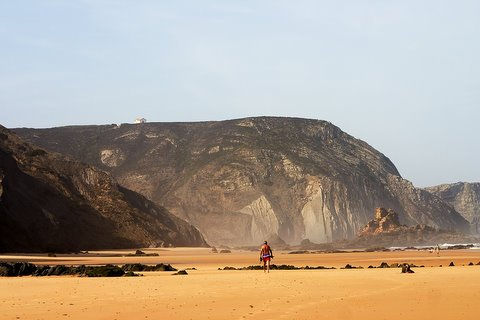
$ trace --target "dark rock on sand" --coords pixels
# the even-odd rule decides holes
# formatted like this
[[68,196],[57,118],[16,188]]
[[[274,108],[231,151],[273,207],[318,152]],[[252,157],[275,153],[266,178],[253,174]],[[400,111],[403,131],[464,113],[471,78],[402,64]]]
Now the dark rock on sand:
[[177,272],[171,275],[188,275],[187,271],[185,270],[181,270]]
[[[270,270],[318,270],[335,269],[334,267],[314,266],[297,267],[292,265],[276,265],[274,264],[270,266]],[[219,270],[263,270],[263,266],[261,265],[254,265],[250,266],[237,268],[228,266],[223,268],[223,269],[219,268]]]
[[24,262],[20,262],[18,263],[0,263],[0,276],[12,277],[13,276],[25,276],[32,275],[36,270],[36,266],[32,264]]
[[452,262],[454,261],[450,262],[449,266],[451,267],[455,266],[454,262]]
[[471,262],[467,265],[469,266],[473,266],[474,264],[475,263]]
[[72,269],[71,267],[69,268],[64,265],[59,265],[52,267],[48,270],[46,275],[49,276],[57,276],[62,275],[69,274]]
[[230,253],[231,253],[231,251],[227,249],[224,249],[220,251],[221,254]]
[[378,268],[389,268],[391,267],[387,264],[389,263],[384,262],[382,262]]
[[[132,270],[127,270],[128,275],[123,269],[118,266],[113,265],[97,266],[87,266],[83,265],[77,266],[67,266],[63,265],[51,266],[38,266],[30,263],[23,262],[19,263],[0,263],[0,276],[14,277],[15,276],[56,276],[71,275],[91,277],[111,277],[130,276],[134,275]],[[152,268],[174,270],[176,270],[169,265],[162,265],[152,266]]]
[[377,247],[373,246],[375,247],[370,247],[364,250],[364,252],[386,252],[391,251],[387,248],[383,247]]
[[124,275],[125,273],[120,267],[112,265],[105,265],[107,266],[92,267],[87,269],[85,276],[90,277],[119,277]]
[[[224,270],[241,270],[234,267],[231,267],[227,266],[222,269]],[[222,270],[220,267],[218,270]]]
[[290,254],[307,254],[310,252],[306,250],[296,250],[298,251],[292,251],[288,253]]
[[405,264],[402,265],[402,271],[400,272],[405,273],[415,273],[413,272],[415,271],[411,270],[411,266],[410,265],[405,263]]
[[349,264],[346,264],[345,267],[341,268],[344,269],[363,269],[363,267],[359,266],[353,266]]
[[126,272],[131,271],[139,272],[140,271],[178,271],[169,264],[164,264],[162,263],[152,266],[137,263],[135,264],[126,264],[122,266],[122,270]]

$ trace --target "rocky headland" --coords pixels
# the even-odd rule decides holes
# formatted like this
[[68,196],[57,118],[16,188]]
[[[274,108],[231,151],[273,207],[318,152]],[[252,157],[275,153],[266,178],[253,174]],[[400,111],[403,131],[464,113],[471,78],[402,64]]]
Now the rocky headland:
[[270,117],[258,117],[224,121],[188,123],[151,123],[93,126],[75,126],[45,129],[16,129],[15,132],[32,143],[48,150],[61,153],[109,172],[118,179],[121,186],[137,192],[197,227],[211,244],[232,246],[255,245],[275,234],[288,245],[297,244],[306,239],[314,243],[324,243],[354,238],[368,221],[376,207],[389,207],[398,213],[399,222],[408,226],[427,225],[433,228],[462,232],[468,230],[469,224],[455,209],[427,191],[415,187],[402,177],[394,165],[387,157],[364,142],[349,135],[329,122],[309,119]]

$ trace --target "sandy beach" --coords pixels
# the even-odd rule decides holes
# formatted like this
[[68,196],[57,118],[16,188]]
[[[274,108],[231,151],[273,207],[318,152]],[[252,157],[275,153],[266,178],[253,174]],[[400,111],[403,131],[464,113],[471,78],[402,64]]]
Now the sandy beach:
[[[117,264],[138,262],[145,263],[170,263],[178,269],[191,268],[188,276],[172,276],[170,272],[144,272],[144,277],[122,278],[38,277],[0,278],[0,319],[223,319],[448,319],[477,319],[480,311],[480,266],[467,266],[468,262],[478,263],[480,259],[480,250],[462,250],[442,251],[438,257],[426,251],[363,252],[325,254],[288,254],[284,252],[276,252],[275,264],[283,264],[340,267],[348,263],[357,266],[377,266],[381,263],[407,262],[427,266],[423,268],[414,268],[415,274],[401,274],[398,268],[383,269],[327,270],[280,270],[265,274],[261,271],[232,271],[216,270],[228,266],[249,266],[257,263],[257,252],[235,251],[229,254],[214,254],[208,249],[177,248],[158,250],[145,248],[145,252],[158,252],[158,257],[104,257],[112,254],[131,253],[131,250],[92,252],[87,256],[77,255],[50,257],[35,255],[0,256],[0,261],[30,261],[37,264]],[[452,260],[456,267],[446,267]]]

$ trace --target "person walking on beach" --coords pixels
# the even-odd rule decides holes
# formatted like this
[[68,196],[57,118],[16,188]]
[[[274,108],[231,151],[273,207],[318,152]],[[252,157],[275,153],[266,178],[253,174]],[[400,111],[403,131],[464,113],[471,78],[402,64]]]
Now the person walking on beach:
[[263,268],[265,274],[265,272],[269,273],[270,267],[270,260],[273,259],[273,253],[270,246],[268,245],[267,241],[264,241],[264,243],[261,247],[260,254],[260,262],[264,261],[263,262]]

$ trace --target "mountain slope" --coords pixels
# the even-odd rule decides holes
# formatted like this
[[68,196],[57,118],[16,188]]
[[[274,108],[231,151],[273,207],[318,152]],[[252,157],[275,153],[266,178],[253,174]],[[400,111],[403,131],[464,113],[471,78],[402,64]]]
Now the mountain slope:
[[353,237],[361,227],[367,223],[373,210],[380,206],[394,208],[403,224],[425,224],[446,229],[464,230],[468,224],[456,211],[428,192],[414,188],[412,184],[401,177],[391,161],[366,143],[352,137],[327,121],[292,118],[259,117],[215,122],[183,123],[149,123],[133,125],[79,126],[45,129],[16,129],[18,134],[39,146],[68,155],[110,171],[122,185],[142,194],[198,227],[212,244],[244,245],[257,243],[274,233],[291,244],[307,238],[318,243]]
[[196,229],[140,195],[117,185],[110,175],[95,168],[67,158],[58,154],[51,154],[23,142],[14,134],[0,126],[0,252],[39,251],[71,251],[83,249],[118,248],[158,245],[205,245],[203,238]]
[[480,183],[473,183],[457,182],[459,183],[448,184],[444,184],[437,186],[426,188],[426,190],[437,196],[449,204],[467,220],[472,224],[472,230],[476,233],[480,233]]

